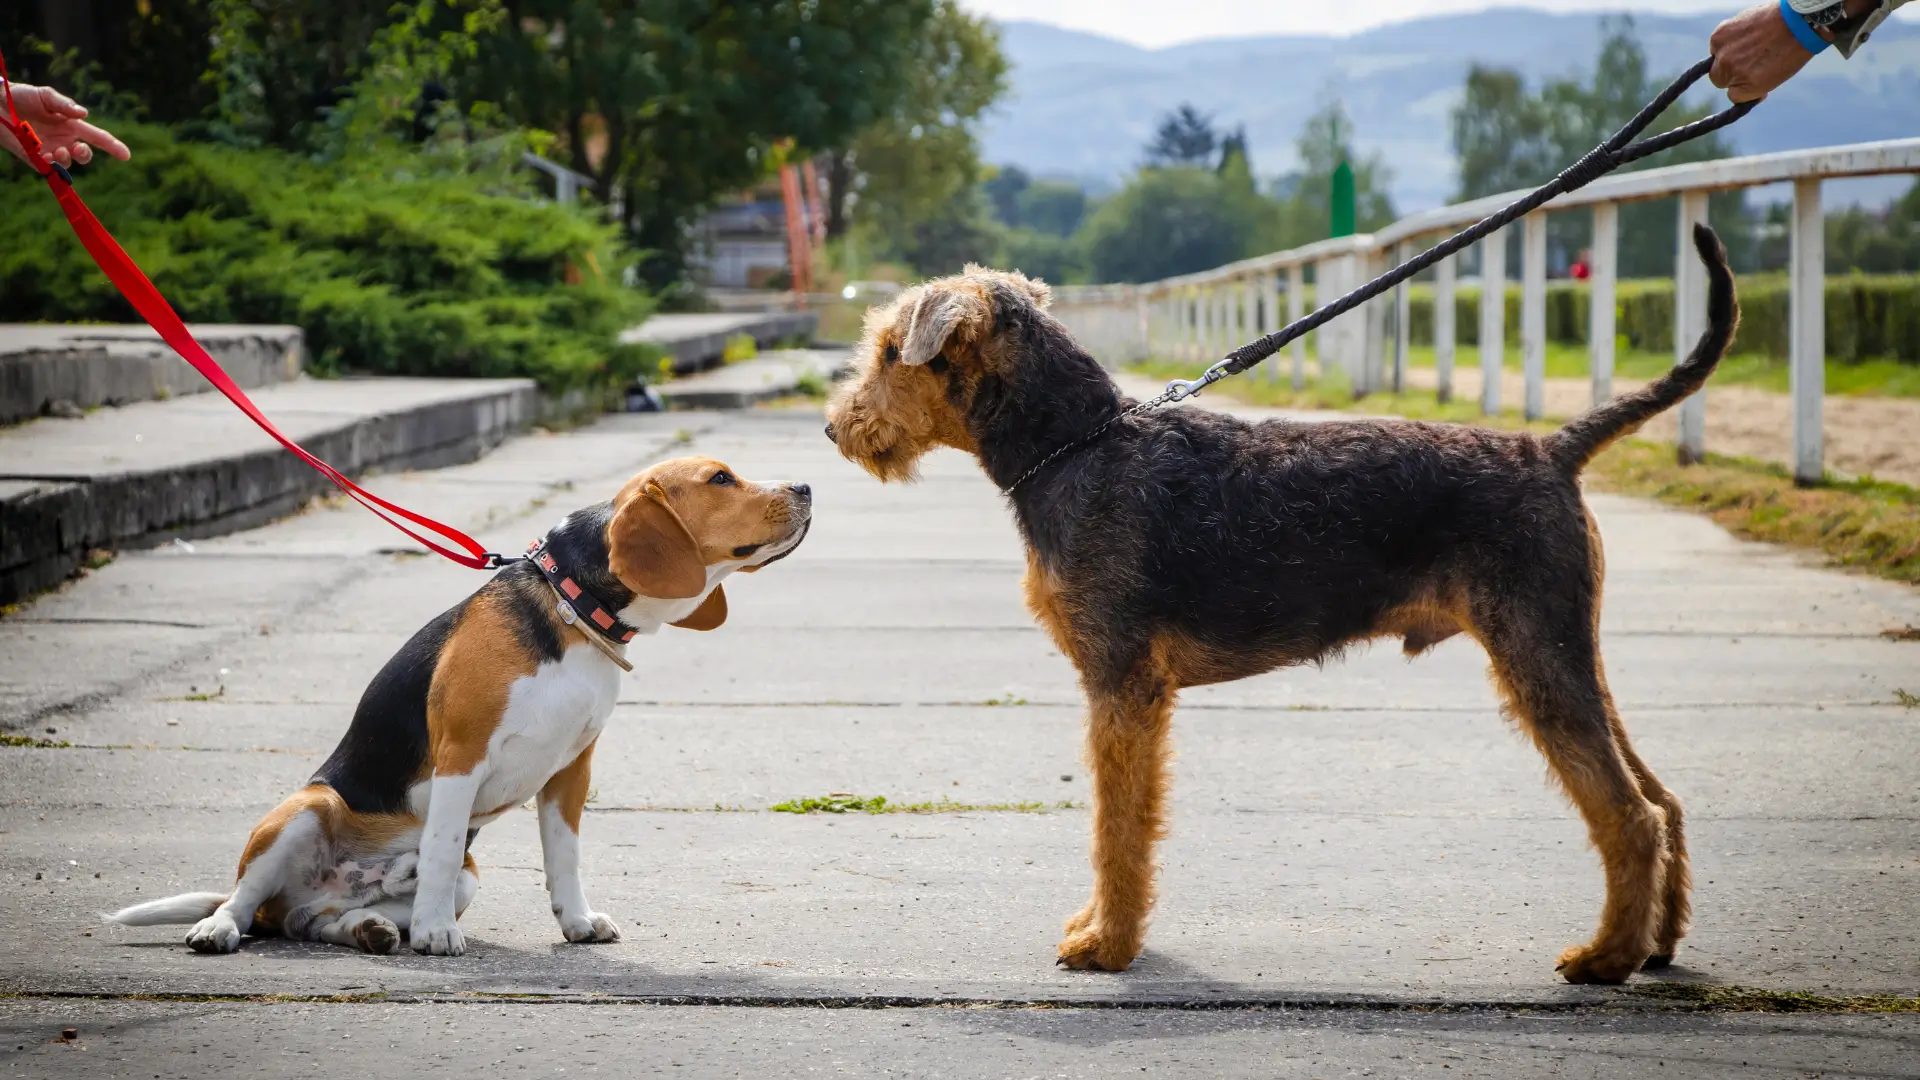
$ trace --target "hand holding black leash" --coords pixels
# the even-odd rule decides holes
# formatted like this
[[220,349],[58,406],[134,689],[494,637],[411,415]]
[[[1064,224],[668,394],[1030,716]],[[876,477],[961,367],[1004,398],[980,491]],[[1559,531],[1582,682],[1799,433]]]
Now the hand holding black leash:
[[1092,432],[1051,452],[1005,490],[1010,495],[1045,466],[1067,453],[1093,442],[1118,422],[1136,414],[1191,397],[1220,380],[1245,371],[1278,352],[1289,343],[1390,290],[1429,267],[1461,251],[1536,210],[1558,196],[1583,187],[1626,164],[1727,127],[1749,113],[1759,102],[1741,103],[1719,113],[1638,143],[1632,140],[1713,68],[1713,57],[1707,57],[1685,72],[1609,139],[1545,185],[1435,247],[1310,314],[1229,354],[1194,380],[1173,380],[1163,393],[1115,415]]

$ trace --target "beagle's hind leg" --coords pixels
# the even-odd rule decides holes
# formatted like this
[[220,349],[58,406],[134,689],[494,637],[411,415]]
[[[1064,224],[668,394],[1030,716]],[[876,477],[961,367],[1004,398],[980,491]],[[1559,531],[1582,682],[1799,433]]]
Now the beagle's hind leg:
[[252,928],[257,911],[280,894],[296,867],[316,861],[316,848],[324,842],[320,808],[304,791],[288,799],[255,827],[241,861],[237,884],[227,900],[190,930],[184,942],[196,952],[227,953],[237,951],[242,937]]
[[347,911],[320,928],[317,937],[326,943],[356,949],[376,955],[385,955],[397,952],[405,939],[402,928],[411,916],[411,898],[403,899],[388,899],[368,906]]

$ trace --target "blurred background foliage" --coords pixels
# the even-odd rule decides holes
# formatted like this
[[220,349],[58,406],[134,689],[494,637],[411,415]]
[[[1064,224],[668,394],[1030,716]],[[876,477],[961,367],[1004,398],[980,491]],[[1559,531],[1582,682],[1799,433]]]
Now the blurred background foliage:
[[[969,261],[1016,268],[1057,283],[1154,280],[1327,237],[1332,175],[1342,162],[1353,168],[1361,232],[1393,220],[1389,162],[1357,151],[1355,126],[1336,94],[1302,107],[1294,167],[1278,176],[1250,158],[1244,131],[1187,104],[1161,117],[1125,182],[1104,190],[982,161],[978,129],[1008,92],[1009,68],[995,25],[945,0],[30,0],[0,7],[0,39],[19,78],[60,83],[116,122],[137,121],[134,164],[83,169],[81,188],[192,318],[300,321],[330,364],[370,370],[534,374],[552,386],[621,378],[647,364],[617,347],[608,329],[636,322],[658,303],[698,301],[685,282],[702,215],[731,194],[764,185],[781,162],[813,160],[826,182],[824,283],[952,273]],[[1650,69],[1630,18],[1609,21],[1589,74],[1529,86],[1515,71],[1473,67],[1450,122],[1462,199],[1534,186],[1586,152],[1669,78]],[[1,318],[130,318],[61,233],[38,230],[0,256]],[[1910,268],[1920,256],[1920,193],[1884,212],[1840,211],[1829,218],[1830,271]],[[1778,269],[1786,259],[1783,209],[1755,209],[1731,195],[1716,198],[1712,214],[1742,271]],[[1676,243],[1670,202],[1623,207],[1621,269],[1626,276],[1668,276]],[[536,152],[592,179],[579,206],[554,206],[521,157]],[[1550,218],[1557,273],[1588,243],[1585,214]],[[21,213],[45,217],[53,208],[21,169],[0,174]],[[1637,165],[1649,167],[1728,154],[1724,141],[1706,138]],[[1676,107],[1663,125],[1699,115]]]

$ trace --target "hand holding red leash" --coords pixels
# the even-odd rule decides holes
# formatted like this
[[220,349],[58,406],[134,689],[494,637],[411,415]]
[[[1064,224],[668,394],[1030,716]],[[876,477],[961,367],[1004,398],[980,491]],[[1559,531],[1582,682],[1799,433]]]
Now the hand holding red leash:
[[[43,153],[62,166],[90,164],[96,147],[122,162],[131,158],[128,147],[108,131],[86,121],[89,112],[85,107],[51,88],[24,84],[10,84],[10,114],[30,125],[43,144]],[[9,127],[0,124],[0,146],[30,165],[36,164]]]

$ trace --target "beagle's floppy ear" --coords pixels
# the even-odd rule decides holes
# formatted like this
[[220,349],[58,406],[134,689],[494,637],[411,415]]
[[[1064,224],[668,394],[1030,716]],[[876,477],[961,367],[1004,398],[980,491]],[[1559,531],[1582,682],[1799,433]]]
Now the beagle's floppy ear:
[[956,329],[964,322],[987,318],[989,313],[985,303],[971,292],[949,286],[923,288],[909,311],[900,351],[900,361],[911,366],[925,365],[941,352]]
[[657,482],[651,481],[616,509],[608,528],[609,568],[620,581],[639,596],[663,599],[684,599],[700,595],[708,582],[697,544],[682,520],[667,502],[664,491]]
[[685,618],[671,624],[676,627],[699,631],[709,631],[717,628],[725,622],[728,612],[727,600],[722,586],[717,584],[712,591],[697,609]]

